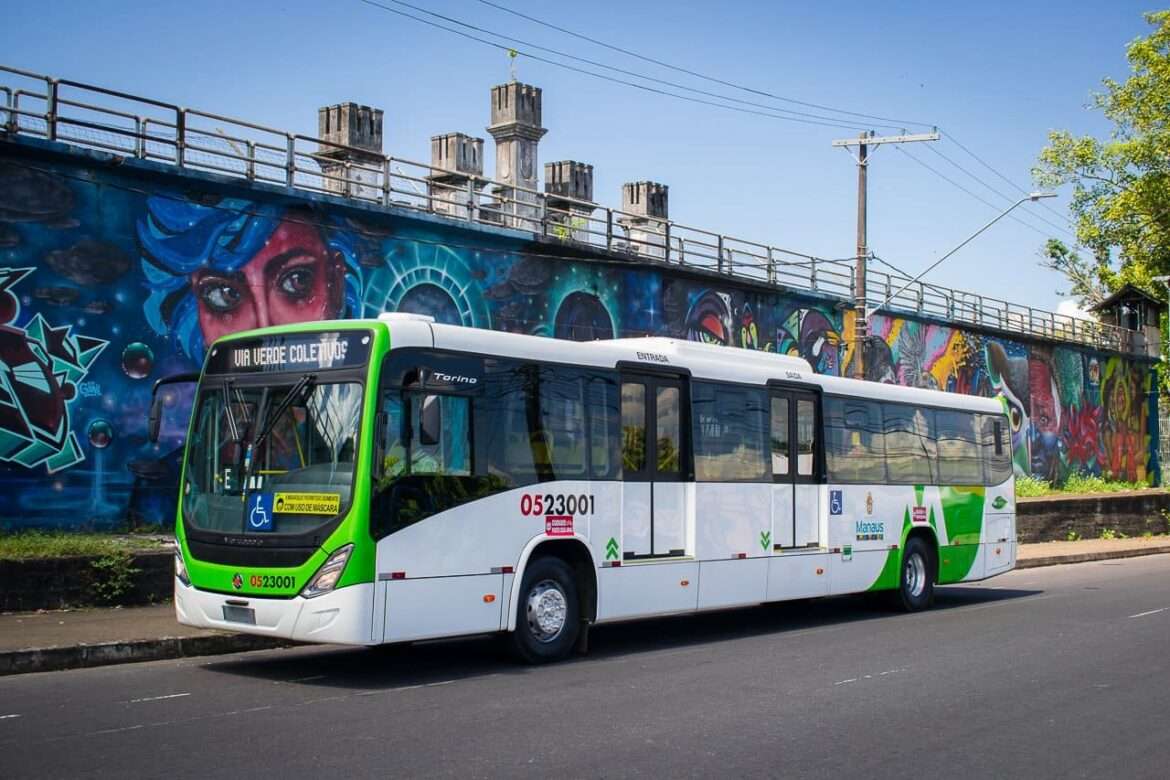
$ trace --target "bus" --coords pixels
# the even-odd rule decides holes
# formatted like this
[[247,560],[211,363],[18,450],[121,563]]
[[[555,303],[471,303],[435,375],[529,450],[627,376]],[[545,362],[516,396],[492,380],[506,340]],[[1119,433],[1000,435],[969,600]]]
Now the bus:
[[[913,612],[930,606],[936,585],[980,580],[1013,569],[1017,549],[1010,421],[1002,401],[815,374],[800,358],[657,337],[575,342],[441,324],[423,315],[389,314],[375,319],[305,323],[236,334],[212,344],[200,374],[185,447],[176,522],[175,611],[181,624],[312,642],[369,645],[488,633],[505,634],[521,659],[534,663],[561,658],[582,646],[592,624],[879,590],[899,608]],[[157,387],[149,426],[156,439],[161,399]]]

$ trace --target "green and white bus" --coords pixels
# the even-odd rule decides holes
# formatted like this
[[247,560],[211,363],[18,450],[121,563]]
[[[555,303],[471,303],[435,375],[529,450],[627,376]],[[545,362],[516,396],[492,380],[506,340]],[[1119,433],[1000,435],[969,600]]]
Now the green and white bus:
[[[177,520],[175,609],[182,624],[319,642],[367,645],[492,632],[508,633],[520,656],[533,662],[563,657],[580,643],[591,624],[838,594],[885,590],[906,611],[930,606],[935,585],[978,580],[1011,570],[1017,554],[1009,422],[1000,401],[819,375],[798,358],[662,338],[572,342],[438,324],[423,315],[392,314],[375,319],[312,323],[239,333],[213,344],[201,372],[186,445]],[[150,423],[157,434],[158,399]]]

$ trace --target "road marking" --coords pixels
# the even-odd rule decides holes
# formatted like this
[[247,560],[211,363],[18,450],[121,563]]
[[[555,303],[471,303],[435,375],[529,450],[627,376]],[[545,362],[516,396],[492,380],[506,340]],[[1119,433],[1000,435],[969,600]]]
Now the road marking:
[[8,714],[4,715],[0,715],[0,720],[20,718],[22,716],[19,714]]
[[837,686],[855,682],[858,681],[858,678],[850,678],[842,681],[834,682],[834,686]]
[[300,678],[296,678],[287,682],[294,683],[306,682],[320,679],[324,679],[327,675],[317,675]]
[[1151,610],[1128,616],[1130,618],[1138,618],[1155,614],[1165,611],[1170,608],[1161,608],[1157,609]]
[[192,694],[185,692],[181,693],[151,697],[147,697],[131,700],[127,703],[139,703],[157,701],[178,698],[189,696]]

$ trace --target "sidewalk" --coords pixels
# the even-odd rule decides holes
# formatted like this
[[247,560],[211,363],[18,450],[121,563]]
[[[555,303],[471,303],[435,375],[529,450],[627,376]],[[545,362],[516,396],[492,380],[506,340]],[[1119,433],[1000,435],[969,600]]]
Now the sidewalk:
[[[175,620],[173,606],[167,604],[158,606],[0,614],[0,675],[59,670],[132,662],[266,649],[294,644],[288,641],[249,635],[204,631],[183,626]],[[1170,552],[1170,536],[1116,540],[1088,540],[1072,542],[1052,542],[1020,545],[1017,569],[1120,558]]]

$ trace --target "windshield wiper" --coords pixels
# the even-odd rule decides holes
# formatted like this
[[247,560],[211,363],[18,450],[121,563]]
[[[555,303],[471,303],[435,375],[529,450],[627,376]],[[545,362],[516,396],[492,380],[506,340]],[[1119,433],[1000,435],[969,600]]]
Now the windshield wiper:
[[269,416],[264,428],[249,446],[246,467],[246,476],[250,476],[252,455],[264,442],[275,427],[277,422],[292,404],[297,395],[306,394],[315,384],[317,375],[305,375],[292,386],[285,396]]
[[232,407],[232,383],[230,379],[225,379],[223,383],[222,389],[224,396],[224,402],[225,415],[228,425],[230,434],[233,441],[239,441],[241,437],[238,425]]

